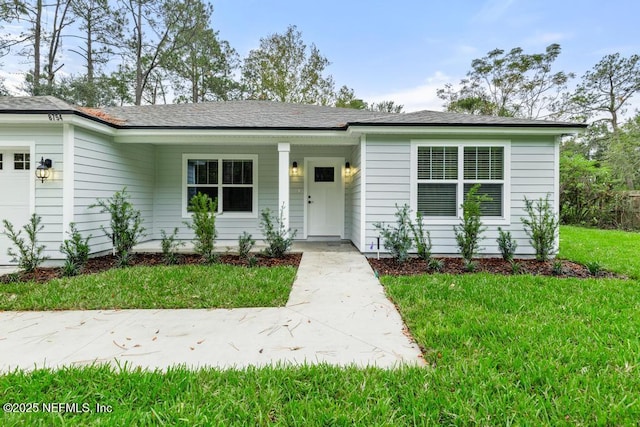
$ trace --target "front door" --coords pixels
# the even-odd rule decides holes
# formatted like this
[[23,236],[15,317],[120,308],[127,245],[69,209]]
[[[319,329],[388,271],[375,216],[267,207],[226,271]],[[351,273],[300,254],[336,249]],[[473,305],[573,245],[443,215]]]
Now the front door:
[[[16,232],[21,231],[23,226],[28,222],[29,216],[30,187],[31,167],[30,151],[28,147],[13,149],[0,147],[0,265],[13,264],[7,252],[10,247],[16,252],[17,250],[3,232],[5,228],[1,221],[6,219],[13,225]],[[25,237],[23,231],[21,237]]]
[[344,160],[340,158],[314,158],[306,160],[306,192],[307,236],[338,236],[342,238],[344,234],[344,191],[342,167]]

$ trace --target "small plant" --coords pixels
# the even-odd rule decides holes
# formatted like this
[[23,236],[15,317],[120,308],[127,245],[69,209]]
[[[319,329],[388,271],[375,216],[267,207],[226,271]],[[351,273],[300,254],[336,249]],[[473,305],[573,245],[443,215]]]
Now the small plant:
[[444,269],[444,261],[440,259],[432,258],[431,258],[428,263],[428,269],[432,271],[438,272],[442,272]]
[[592,276],[598,276],[602,270],[602,267],[600,263],[596,261],[592,261],[587,263],[586,264],[587,269]]
[[552,274],[555,276],[559,276],[563,274],[563,269],[562,262],[559,260],[554,260],[552,267]]
[[478,266],[476,262],[472,260],[464,260],[464,270],[470,273],[475,272]]
[[111,217],[109,230],[102,226],[101,228],[106,236],[113,242],[114,250],[118,266],[121,267],[129,265],[131,256],[131,249],[137,244],[139,240],[144,234],[145,229],[142,225],[143,221],[140,211],[135,209],[130,201],[130,197],[126,192],[126,187],[121,191],[116,192],[111,198],[102,200],[98,199],[96,203],[88,207],[91,208],[101,208],[101,213],[109,213]]
[[522,267],[522,266],[520,263],[511,261],[510,263],[512,272],[513,275],[517,275],[521,273]]
[[498,227],[499,236],[496,240],[497,242],[502,256],[505,261],[512,262],[514,258],[515,252],[518,246],[516,241],[512,237],[510,231],[503,231],[501,227]]
[[274,218],[270,209],[267,208],[261,211],[261,222],[260,227],[264,235],[267,246],[263,251],[267,256],[277,258],[282,258],[290,249],[297,230],[285,229],[284,218],[284,204],[280,210],[279,216]]
[[184,242],[177,241],[178,228],[176,227],[170,235],[166,234],[165,230],[161,230],[161,245],[164,263],[168,265],[172,265],[177,264],[178,260],[177,252],[179,247],[184,245]]
[[3,232],[16,247],[17,252],[10,248],[7,250],[7,254],[12,258],[12,262],[17,262],[19,267],[26,272],[32,272],[44,261],[49,258],[42,255],[45,245],[37,245],[37,235],[44,227],[41,223],[41,217],[33,213],[28,222],[23,228],[26,234],[27,240],[21,236],[22,230],[16,232],[12,223],[5,219],[3,222],[5,229]]
[[487,228],[482,226],[481,217],[481,202],[492,200],[487,195],[477,195],[480,185],[476,183],[470,190],[461,206],[463,210],[463,216],[462,223],[458,226],[454,226],[455,237],[461,254],[465,261],[465,265],[469,265],[479,250],[479,243],[482,234]]
[[383,240],[383,246],[390,252],[392,257],[399,263],[405,262],[409,256],[409,251],[412,245],[412,239],[410,234],[411,228],[411,224],[409,216],[409,208],[406,204],[400,208],[396,203],[396,226],[394,227],[380,223],[375,223],[374,226],[379,232]]
[[416,247],[417,253],[419,258],[429,262],[431,256],[432,244],[429,231],[425,229],[422,212],[417,212],[416,217],[416,222],[415,226],[412,222],[409,222],[409,226],[413,235],[413,240]]
[[248,261],[248,265],[249,267],[253,267],[257,266],[258,262],[258,258],[255,256],[251,256],[246,260]]
[[197,254],[201,255],[206,262],[212,264],[217,262],[217,257],[214,251],[217,232],[215,225],[217,206],[217,199],[211,199],[207,194],[199,193],[190,199],[188,210],[191,212],[192,218],[191,223],[185,223],[195,234],[193,241],[194,245],[194,250]]
[[65,261],[63,267],[63,275],[68,277],[78,275],[86,263],[87,263],[89,254],[89,247],[88,242],[91,236],[84,238],[77,229],[75,223],[69,223],[69,239],[65,239],[63,243],[60,247],[60,251],[65,255]]
[[536,253],[536,260],[541,261],[546,261],[555,252],[555,241],[559,225],[558,221],[549,202],[549,194],[543,199],[541,198],[535,202],[528,200],[525,196],[525,210],[528,214],[528,218],[521,218],[525,231],[530,238],[530,242]]
[[249,255],[251,250],[256,242],[249,233],[245,231],[238,237],[238,252],[240,257],[246,260],[249,260]]

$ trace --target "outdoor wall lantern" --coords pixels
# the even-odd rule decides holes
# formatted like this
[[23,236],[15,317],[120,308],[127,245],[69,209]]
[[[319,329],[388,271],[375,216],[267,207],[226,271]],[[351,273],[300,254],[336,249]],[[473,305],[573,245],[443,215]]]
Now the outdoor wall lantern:
[[347,161],[345,165],[345,173],[347,176],[351,175],[351,169],[350,162]]
[[42,156],[40,163],[36,168],[36,178],[40,179],[43,184],[45,182],[44,181],[50,177],[51,170],[50,172],[50,170],[52,166],[52,160],[50,159],[44,159]]
[[297,161],[293,161],[292,166],[292,175],[297,175],[298,173],[298,165]]

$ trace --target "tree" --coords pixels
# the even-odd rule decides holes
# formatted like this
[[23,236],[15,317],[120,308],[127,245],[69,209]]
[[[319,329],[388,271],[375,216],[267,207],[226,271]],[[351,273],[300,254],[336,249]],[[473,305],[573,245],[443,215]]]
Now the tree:
[[559,44],[550,44],[543,53],[527,54],[519,47],[513,48],[507,53],[501,49],[491,50],[485,57],[472,60],[472,68],[467,74],[467,78],[462,79],[457,90],[450,83],[438,91],[438,96],[445,101],[446,110],[468,113],[531,118],[543,118],[551,115],[553,105],[566,88],[568,80],[574,77],[572,73],[552,72],[552,65],[561,52]]
[[131,20],[128,30],[128,39],[123,48],[135,72],[134,89],[134,105],[142,105],[144,91],[153,79],[152,95],[149,99],[156,100],[160,92],[159,87],[165,88],[165,83],[158,80],[160,78],[164,79],[163,73],[157,71],[163,64],[169,54],[176,49],[180,49],[188,38],[184,34],[189,32],[199,10],[198,6],[201,2],[197,0],[178,1],[174,0],[120,0],[120,4],[126,13],[126,18]]
[[260,40],[260,47],[250,51],[242,67],[242,81],[249,99],[270,100],[283,102],[328,105],[334,104],[334,83],[331,75],[324,76],[325,69],[330,63],[326,57],[322,56],[316,46],[312,44],[310,48],[303,42],[301,33],[296,26],[289,26],[284,34],[274,34]]
[[71,79],[73,84],[65,84],[70,88],[76,87],[78,91],[75,97],[75,103],[90,107],[110,104],[110,101],[105,103],[104,94],[104,88],[96,78],[100,66],[106,64],[113,55],[114,40],[121,40],[124,22],[122,14],[119,10],[114,10],[110,5],[108,0],[73,0],[72,5],[73,13],[79,23],[80,35],[73,35],[84,42],[69,50],[81,56],[85,63],[86,73],[85,77]]
[[238,97],[240,87],[233,77],[233,73],[240,63],[236,52],[227,41],[219,40],[218,33],[211,29],[209,23],[213,9],[210,5],[199,2],[194,5],[199,9],[195,12],[190,31],[182,33],[180,37],[187,38],[180,43],[181,47],[172,51],[168,57],[166,67],[173,75],[173,88],[177,102],[199,102],[217,100],[226,100]]
[[350,88],[345,85],[343,85],[338,91],[335,95],[336,100],[335,103],[335,107],[344,108],[349,108],[354,109],[363,110],[368,108],[368,104],[361,99],[357,98],[356,97],[353,89]]
[[569,104],[573,106],[577,113],[582,114],[586,119],[603,114],[608,117],[599,119],[609,124],[615,132],[619,127],[619,115],[624,112],[629,100],[640,91],[640,55],[632,55],[628,58],[621,57],[619,53],[604,56],[594,67],[583,76],[582,80],[569,100]]
[[623,183],[628,190],[632,190],[640,187],[640,114],[637,115],[611,134],[610,141],[604,162],[610,169],[613,177]]
[[371,111],[383,112],[394,113],[402,113],[404,106],[402,105],[395,104],[395,102],[390,100],[386,100],[378,103],[374,103],[370,105],[367,109]]

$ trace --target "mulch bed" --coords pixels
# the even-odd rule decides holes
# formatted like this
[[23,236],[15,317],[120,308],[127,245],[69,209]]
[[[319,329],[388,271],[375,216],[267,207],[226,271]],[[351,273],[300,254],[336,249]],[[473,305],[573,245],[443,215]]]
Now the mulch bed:
[[[281,258],[270,258],[256,253],[257,262],[254,266],[261,267],[286,266],[292,266],[297,268],[300,262],[302,255],[301,253],[290,253]],[[33,273],[18,273],[18,281],[34,281],[40,283],[44,283],[52,279],[58,278],[62,277],[62,269],[57,267],[46,267],[42,268],[37,268]],[[116,267],[117,263],[115,257],[111,255],[107,255],[89,259],[81,274],[93,274],[108,270]],[[162,254],[158,253],[140,253],[133,256],[130,266],[146,266],[165,265]],[[247,260],[236,255],[230,254],[224,254],[219,256],[219,263],[224,264],[240,266],[250,266]],[[190,254],[182,254],[178,256],[178,265],[204,265],[205,263],[200,255]],[[0,283],[6,283],[17,280],[9,275],[0,276]]]
[[[569,278],[593,278],[586,266],[570,261],[558,260],[562,265],[562,274],[554,274],[554,261],[539,262],[534,259],[515,259],[520,266],[517,274],[528,274]],[[390,275],[394,276],[433,273],[434,271],[429,269],[426,262],[417,258],[411,258],[403,263],[398,263],[392,258],[383,258],[379,259],[369,258],[368,260],[372,268],[380,275]],[[500,258],[480,258],[475,260],[476,266],[474,273],[483,272],[506,275],[514,275],[513,269],[510,263]],[[464,265],[464,260],[460,258],[437,258],[444,262],[444,268],[438,273],[455,274],[469,274]],[[625,277],[601,270],[596,277],[609,278],[623,278]]]

